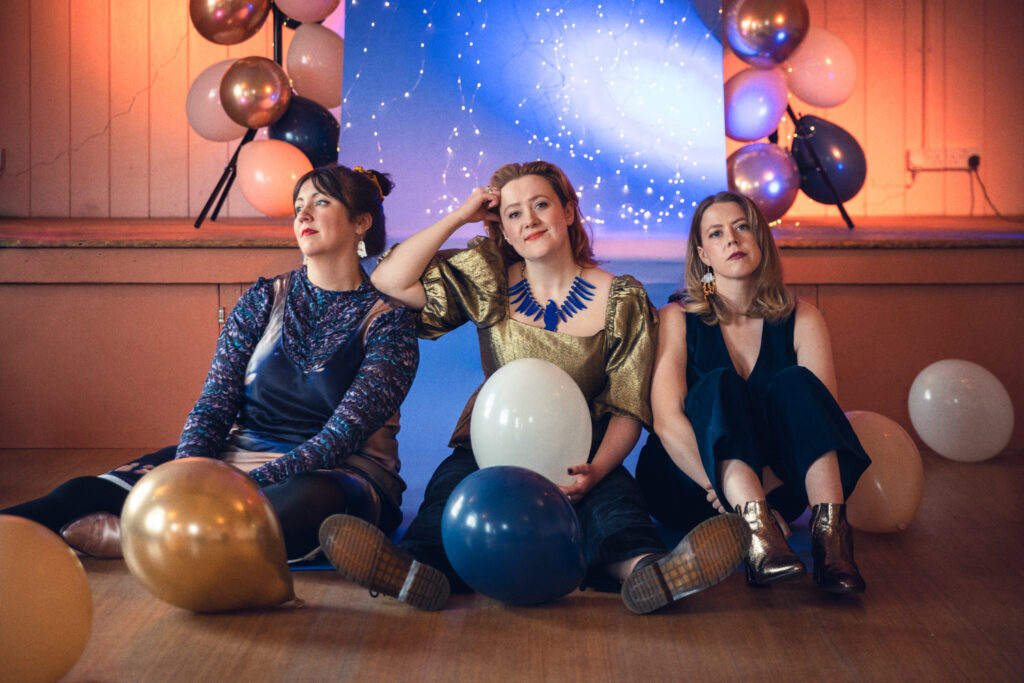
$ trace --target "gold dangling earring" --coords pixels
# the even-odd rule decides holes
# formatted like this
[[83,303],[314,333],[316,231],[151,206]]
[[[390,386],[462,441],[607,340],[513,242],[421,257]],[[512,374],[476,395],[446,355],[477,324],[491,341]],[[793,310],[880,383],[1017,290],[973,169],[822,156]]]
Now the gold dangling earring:
[[708,271],[701,277],[702,288],[705,298],[707,298],[715,294],[716,290],[716,280],[713,272],[709,267]]
[[367,252],[365,243],[363,240],[359,240],[356,251],[358,258],[363,259],[367,257]]

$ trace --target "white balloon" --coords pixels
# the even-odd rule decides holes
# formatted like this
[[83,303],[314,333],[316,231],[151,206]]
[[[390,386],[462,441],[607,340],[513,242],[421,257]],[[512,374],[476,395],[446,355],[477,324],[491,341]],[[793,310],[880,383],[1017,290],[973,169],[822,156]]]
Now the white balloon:
[[909,392],[908,405],[911,421],[918,434],[928,447],[940,455],[955,460],[967,462],[981,461],[996,455],[1006,447],[1013,433],[1014,411],[1008,392],[991,372],[979,365],[965,360],[949,359],[933,363],[922,370],[915,379]]
[[787,61],[787,79],[790,90],[799,98],[810,105],[820,107],[833,107],[843,103],[849,98],[855,88],[857,68],[853,53],[845,42],[838,35],[819,27],[811,27],[800,45]]
[[492,374],[479,391],[471,416],[471,442],[478,466],[515,465],[535,471],[560,486],[570,485],[575,478],[566,472],[569,467],[585,463],[589,457],[592,435],[590,411],[585,398],[575,381],[563,370],[550,362],[534,358],[522,358],[507,364]]

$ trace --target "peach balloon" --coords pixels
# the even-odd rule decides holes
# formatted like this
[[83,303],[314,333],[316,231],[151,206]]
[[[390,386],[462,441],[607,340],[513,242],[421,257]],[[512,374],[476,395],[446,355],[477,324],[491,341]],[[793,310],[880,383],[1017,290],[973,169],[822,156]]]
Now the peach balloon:
[[58,680],[71,670],[84,651],[90,635],[92,615],[92,598],[87,577],[77,556],[58,535],[37,523],[20,517],[0,515],[0,680],[26,682]]
[[277,605],[295,598],[288,566],[282,531],[276,514],[256,482],[241,471],[218,460],[206,458],[185,458],[162,464],[144,476],[128,494],[121,516],[122,549],[128,569],[155,596],[175,606],[198,612],[212,612]]
[[237,178],[242,193],[254,208],[269,216],[276,217],[291,216],[294,211],[292,198],[294,185],[301,176],[312,169],[312,164],[303,152],[291,144],[280,140],[268,139],[252,141],[243,146],[239,152],[237,167]]
[[344,39],[329,29],[317,24],[302,24],[295,31],[287,53],[286,66],[295,92],[322,105],[328,109],[340,105],[342,97],[342,74],[344,55]]
[[197,134],[204,138],[215,141],[230,141],[241,137],[247,129],[230,118],[225,111],[220,98],[220,88],[223,75],[236,60],[230,59],[218,62],[208,67],[197,76],[189,90],[186,100],[186,114],[190,125]]
[[276,6],[290,18],[300,22],[318,22],[323,20],[327,17],[338,7],[340,0],[275,0]]
[[924,479],[922,459],[914,441],[900,425],[885,416],[867,411],[852,411],[845,413],[857,436],[872,462],[862,475],[847,502],[847,516],[852,526],[863,531],[885,533],[905,530],[916,514],[922,498]]
[[242,42],[256,34],[265,22],[271,8],[270,0],[189,0],[189,12],[193,25],[202,36],[215,43],[223,45],[231,45]]
[[220,99],[226,113],[235,122],[248,128],[257,128],[269,125],[277,121],[287,109],[290,102],[291,88],[288,77],[280,66],[272,60],[263,57],[251,56],[239,59],[225,71],[220,87]]

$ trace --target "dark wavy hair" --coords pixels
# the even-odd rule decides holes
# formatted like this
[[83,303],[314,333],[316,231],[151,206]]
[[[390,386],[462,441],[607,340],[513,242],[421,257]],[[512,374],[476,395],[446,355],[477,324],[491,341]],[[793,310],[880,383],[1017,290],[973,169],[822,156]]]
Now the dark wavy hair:
[[[547,180],[556,194],[563,208],[571,203],[573,207],[573,220],[567,227],[575,263],[579,266],[594,266],[598,264],[593,253],[590,233],[583,220],[579,205],[578,195],[565,174],[558,166],[545,161],[535,161],[522,164],[512,163],[501,166],[492,176],[489,185],[499,191],[509,182],[530,175],[535,175]],[[484,221],[488,236],[498,244],[506,265],[523,259],[505,240],[500,223],[496,221]]]
[[366,213],[372,217],[371,227],[363,237],[368,256],[376,256],[383,252],[386,242],[386,221],[382,206],[383,196],[389,195],[394,186],[389,175],[375,170],[357,171],[341,165],[319,167],[306,173],[296,183],[293,190],[293,204],[297,198],[300,189],[306,181],[311,181],[317,190],[341,202],[353,217]]
[[783,284],[781,258],[770,228],[763,214],[753,201],[740,193],[724,191],[704,198],[697,206],[692,220],[688,238],[684,288],[672,298],[684,300],[687,311],[699,314],[706,323],[714,325],[731,314],[716,295],[704,297],[701,279],[709,269],[699,258],[697,246],[702,246],[701,223],[706,210],[715,204],[729,202],[737,204],[743,211],[761,251],[761,262],[751,276],[754,284],[754,297],[747,315],[766,319],[773,322],[786,318],[794,309],[795,303],[793,296]]

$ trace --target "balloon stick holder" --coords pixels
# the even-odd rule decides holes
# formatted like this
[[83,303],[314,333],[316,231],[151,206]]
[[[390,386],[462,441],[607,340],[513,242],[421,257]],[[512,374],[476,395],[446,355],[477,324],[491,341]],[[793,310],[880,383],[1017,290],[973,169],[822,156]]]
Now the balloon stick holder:
[[[194,224],[194,228],[198,229],[209,214],[210,220],[215,221],[237,175],[237,162],[240,151],[243,146],[255,138],[258,129],[249,128],[246,132],[231,158]],[[289,19],[275,4],[272,8],[273,34],[273,59],[278,65],[282,65],[282,28]]]
[[796,129],[796,134],[808,142],[807,147],[814,161],[815,171],[819,173],[832,195],[843,219],[849,229],[854,230],[854,224],[846,210],[833,183],[819,157],[817,151],[811,141],[813,134],[796,116],[791,106],[787,105],[787,112]]

